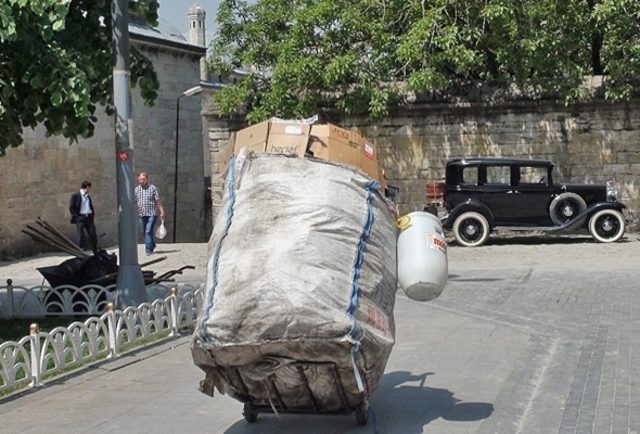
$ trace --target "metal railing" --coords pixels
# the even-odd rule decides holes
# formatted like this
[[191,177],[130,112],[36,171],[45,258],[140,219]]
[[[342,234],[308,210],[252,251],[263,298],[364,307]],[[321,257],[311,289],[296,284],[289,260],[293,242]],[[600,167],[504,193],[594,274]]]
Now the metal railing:
[[76,321],[65,327],[57,327],[47,332],[40,331],[37,324],[31,324],[30,334],[17,341],[7,341],[0,344],[0,397],[23,387],[41,387],[44,380],[85,366],[103,359],[114,358],[131,349],[153,342],[178,336],[180,330],[192,327],[203,304],[203,289],[188,290],[178,294],[178,288],[172,288],[170,295],[165,298],[159,298],[150,303],[143,303],[136,307],[130,306],[123,310],[115,310],[111,301],[106,303],[106,312],[99,316],[93,316],[82,322]]
[[[19,286],[14,285],[12,279],[7,279],[6,286],[0,286],[0,319],[27,318],[58,317],[100,315],[105,312],[108,303],[116,304],[116,297],[115,284],[104,286],[92,284],[79,287],[71,285],[52,287],[45,285],[39,285],[31,287]],[[160,283],[145,286],[150,299],[165,298],[170,294],[170,287]],[[194,291],[198,288],[188,284],[177,284],[178,293]]]

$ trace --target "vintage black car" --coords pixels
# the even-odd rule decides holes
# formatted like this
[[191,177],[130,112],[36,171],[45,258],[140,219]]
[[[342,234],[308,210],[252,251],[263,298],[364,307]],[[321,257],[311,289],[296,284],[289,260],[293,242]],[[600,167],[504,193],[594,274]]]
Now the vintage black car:
[[626,221],[622,211],[626,206],[617,201],[617,192],[611,181],[604,185],[591,185],[553,184],[553,165],[550,161],[536,160],[487,158],[452,159],[446,166],[446,177],[443,189],[443,201],[446,212],[442,219],[443,227],[452,231],[458,243],[464,246],[480,246],[486,241],[491,232],[499,230],[535,230],[560,233],[572,233],[587,231],[598,242],[616,242],[625,234]]

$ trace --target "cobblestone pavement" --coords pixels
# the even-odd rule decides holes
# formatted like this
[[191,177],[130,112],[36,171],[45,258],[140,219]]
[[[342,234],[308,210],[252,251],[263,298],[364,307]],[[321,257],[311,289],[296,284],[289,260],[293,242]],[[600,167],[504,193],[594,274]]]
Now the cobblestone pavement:
[[397,342],[386,368],[384,379],[373,397],[369,426],[357,427],[354,416],[260,415],[256,424],[247,424],[242,417],[240,403],[226,396],[205,397],[195,389],[202,376],[189,359],[188,338],[110,363],[48,386],[39,391],[0,402],[0,432],[48,433],[53,432],[210,433],[375,433],[409,434],[428,433],[640,433],[640,369],[635,361],[640,342],[639,236],[629,234],[623,242],[607,245],[579,237],[556,239],[529,237],[492,239],[488,245],[478,248],[463,248],[452,245],[449,250],[449,282],[441,298],[429,303],[413,302],[400,293],[396,304]]
[[[495,413],[482,424],[478,432],[603,433],[640,433],[640,391],[635,385],[640,379],[640,369],[634,361],[640,344],[638,307],[640,300],[639,270],[640,246],[637,236],[631,235],[622,244],[602,245],[583,238],[541,240],[523,238],[495,240],[493,245],[485,247],[475,267],[471,250],[454,251],[453,256],[467,267],[455,268],[456,275],[451,276],[447,295],[434,303],[437,307],[501,323],[508,327],[521,328],[527,331],[527,344],[494,402]],[[477,282],[493,282],[479,288]]]

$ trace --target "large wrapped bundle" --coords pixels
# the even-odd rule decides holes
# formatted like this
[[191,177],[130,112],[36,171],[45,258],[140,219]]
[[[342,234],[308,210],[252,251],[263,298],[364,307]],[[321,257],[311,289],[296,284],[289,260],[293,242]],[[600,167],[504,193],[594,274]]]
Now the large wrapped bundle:
[[210,253],[204,302],[192,341],[193,360],[206,374],[200,389],[211,396],[215,388],[244,402],[284,409],[320,408],[326,411],[355,408],[365,402],[378,385],[394,342],[395,328],[393,313],[396,288],[396,220],[378,190],[379,185],[356,170],[328,162],[270,154],[241,154],[230,161],[224,198],[210,241]]

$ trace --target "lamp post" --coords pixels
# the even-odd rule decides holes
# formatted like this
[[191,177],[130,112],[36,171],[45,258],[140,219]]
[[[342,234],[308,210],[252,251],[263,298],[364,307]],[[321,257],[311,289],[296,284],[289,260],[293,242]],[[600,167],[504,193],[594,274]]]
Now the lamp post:
[[130,132],[129,125],[131,118],[131,102],[129,86],[130,78],[130,70],[128,26],[128,2],[124,0],[113,1],[112,15],[113,19],[113,26],[112,35],[114,47],[113,66],[113,96],[115,112],[115,137],[118,215],[118,235],[120,260],[116,283],[118,302],[122,308],[132,305],[136,306],[147,301],[147,294],[145,288],[143,275],[138,262],[135,229],[136,214],[134,208],[133,164],[134,150],[129,137]]
[[176,120],[175,143],[175,156],[174,179],[174,196],[173,219],[173,243],[176,243],[177,239],[177,206],[178,198],[177,194],[178,184],[179,137],[179,120],[180,98],[199,94],[202,90],[201,86],[195,86],[184,91],[177,97],[176,104]]

